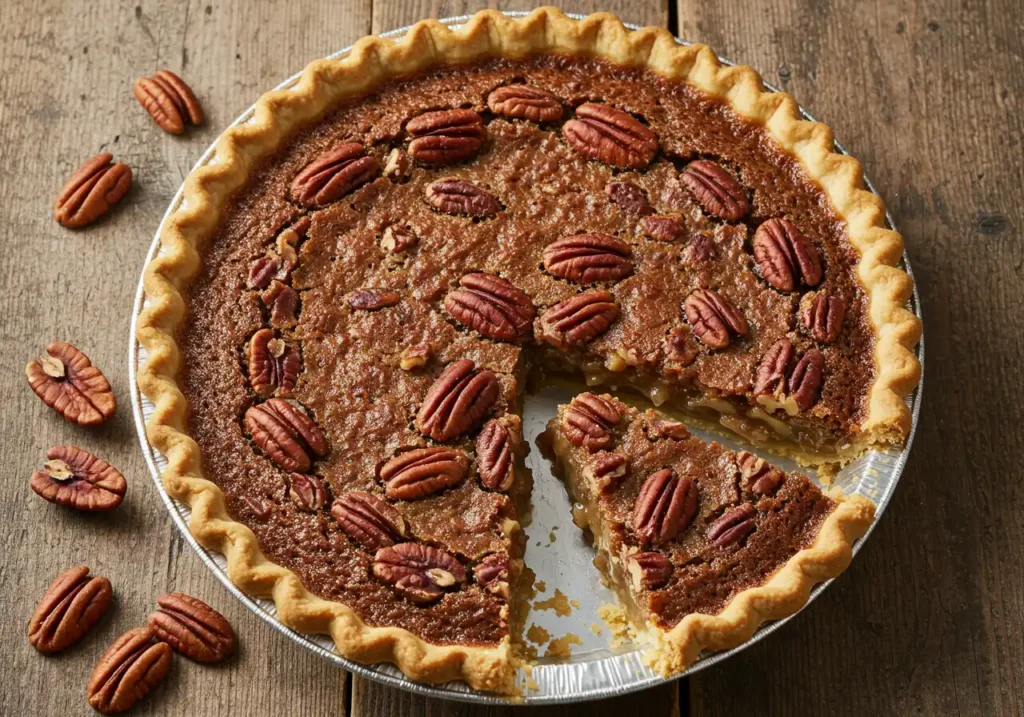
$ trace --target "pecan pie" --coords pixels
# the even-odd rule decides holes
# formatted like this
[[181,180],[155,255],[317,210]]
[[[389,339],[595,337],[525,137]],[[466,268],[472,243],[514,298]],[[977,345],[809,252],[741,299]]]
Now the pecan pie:
[[[679,45],[662,29],[628,32],[612,15],[577,21],[543,8],[520,21],[483,11],[456,32],[435,22],[419,23],[400,41],[365,38],[342,60],[313,62],[296,87],[263,96],[251,121],[229,130],[217,145],[216,161],[194,171],[185,184],[186,203],[165,222],[160,255],[147,267],[138,338],[148,352],[138,383],[157,408],[149,422],[149,438],[171,461],[163,476],[169,493],[192,507],[191,528],[203,545],[226,554],[234,582],[249,593],[274,597],[281,620],[302,631],[330,633],[344,656],[361,661],[393,661],[411,678],[436,682],[459,678],[480,689],[509,690],[513,671],[509,615],[523,556],[520,523],[532,486],[522,464],[521,398],[530,369],[583,375],[589,383],[633,388],[692,417],[810,463],[838,464],[875,446],[902,443],[911,423],[903,398],[916,386],[918,322],[905,308],[912,282],[898,267],[902,240],[885,226],[882,202],[862,188],[859,164],[834,152],[828,127],[803,121],[789,96],[766,92],[752,69],[722,67],[708,47]],[[839,572],[870,516],[869,507],[824,495],[805,479],[758,467],[746,476],[744,458],[688,437],[685,428],[663,419],[648,428],[616,402],[588,393],[563,410],[560,430],[573,447],[559,452],[610,496],[599,512],[624,593],[680,649],[664,648],[663,669],[682,669],[701,646],[718,647],[747,637],[761,620],[794,612],[806,599],[808,583]],[[724,478],[729,461],[742,478]],[[714,617],[720,637],[704,628]]]

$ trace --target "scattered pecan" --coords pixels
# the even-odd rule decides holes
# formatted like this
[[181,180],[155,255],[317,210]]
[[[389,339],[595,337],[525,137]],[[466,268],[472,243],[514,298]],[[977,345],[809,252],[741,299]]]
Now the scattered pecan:
[[355,291],[347,297],[348,303],[353,310],[361,310],[372,311],[387,307],[393,306],[399,303],[401,297],[397,292],[390,290],[366,288],[362,288]]
[[299,347],[290,345],[280,338],[275,337],[273,329],[260,329],[250,340],[247,351],[247,362],[250,383],[255,393],[263,399],[276,394],[283,397],[290,396],[295,387],[302,368],[301,353]]
[[560,120],[563,113],[562,105],[556,97],[547,91],[524,85],[510,85],[497,88],[488,95],[487,102],[488,108],[495,114],[513,118],[524,119],[540,123],[552,123]]
[[644,235],[656,240],[670,243],[679,241],[685,234],[685,225],[680,215],[654,215],[642,217],[639,222],[639,226]]
[[591,159],[597,160],[620,168],[640,169],[648,166],[658,150],[657,134],[627,113],[607,105],[592,103],[585,103],[577,108],[575,117],[564,124],[562,130],[564,138],[576,151]]
[[783,479],[783,472],[748,451],[741,451],[736,454],[736,462],[742,478],[740,486],[743,490],[758,495],[764,495],[776,489],[781,483]]
[[619,308],[611,294],[601,289],[578,294],[551,307],[541,318],[541,324],[545,339],[557,347],[570,347],[585,344],[607,331],[619,316]]
[[183,134],[186,124],[195,126],[202,124],[204,117],[203,111],[191,88],[176,74],[168,70],[159,70],[154,76],[139,78],[134,85],[134,93],[136,98],[157,124],[168,133],[178,135]]
[[242,500],[257,519],[261,521],[266,520],[272,512],[273,508],[273,504],[266,498],[257,498],[250,496],[244,496]]
[[326,455],[328,449],[324,435],[312,418],[299,406],[281,398],[271,398],[263,403],[249,408],[246,412],[244,421],[246,430],[251,434],[254,442],[266,454],[269,459],[284,470],[304,473],[310,469],[313,455],[319,457]]
[[356,143],[346,143],[325,152],[301,171],[295,178],[291,186],[291,199],[298,204],[309,207],[319,207],[338,200],[374,178],[379,168],[379,162],[375,157],[364,155],[363,145]]
[[323,508],[329,498],[323,481],[318,477],[301,473],[294,472],[289,475],[289,497],[300,511],[315,512]]
[[77,642],[96,624],[110,605],[112,598],[111,582],[105,577],[89,575],[89,567],[79,566],[66,571],[53,581],[40,601],[31,619],[28,632],[30,644],[42,653],[49,654],[61,651]]
[[106,462],[79,448],[71,446],[55,446],[48,450],[44,470],[34,472],[31,479],[31,487],[34,492],[49,502],[90,512],[111,510],[121,504],[126,491],[126,480],[118,470]]
[[605,233],[590,233],[570,236],[557,240],[546,247],[543,254],[544,268],[554,276],[579,283],[587,283],[615,281],[628,277],[633,273],[630,246],[613,236]]
[[507,599],[509,595],[509,560],[507,554],[493,553],[484,557],[474,568],[474,577],[477,584],[492,593]]
[[410,538],[408,526],[401,513],[387,502],[371,494],[360,491],[349,491],[335,501],[332,507],[332,515],[346,534],[367,548],[374,551],[394,545],[398,540]]
[[262,290],[266,289],[274,279],[286,282],[290,280],[291,273],[298,261],[297,247],[306,234],[311,224],[311,219],[307,216],[303,216],[280,232],[275,243],[275,249],[267,251],[265,255],[256,259],[250,266],[248,284],[252,289]]
[[627,569],[630,574],[634,591],[638,592],[642,589],[652,590],[660,588],[667,583],[673,572],[673,565],[667,557],[657,552],[640,552],[630,556],[627,561]]
[[26,377],[31,388],[42,401],[69,421],[84,426],[98,425],[112,416],[116,407],[115,397],[108,382],[99,369],[93,365],[87,356],[71,344],[60,342],[51,342],[46,349],[46,354],[28,363],[26,367]]
[[606,184],[605,190],[611,201],[615,204],[626,214],[639,217],[651,214],[655,211],[650,204],[644,190],[632,182],[617,181]]
[[74,173],[63,187],[54,204],[54,217],[58,223],[69,228],[78,228],[92,223],[107,213],[113,205],[120,201],[129,190],[132,180],[132,171],[126,164],[119,162],[115,164],[111,153],[101,153],[86,162]]
[[270,253],[265,255],[254,260],[250,266],[250,270],[248,280],[248,284],[252,289],[262,290],[266,289],[282,270],[282,263],[279,257]]
[[653,409],[647,409],[642,416],[647,430],[648,436],[653,440],[663,439],[684,440],[692,436],[684,423],[667,418]]
[[509,428],[495,418],[485,424],[476,441],[477,470],[482,484],[490,490],[507,491],[515,480],[514,457],[514,447],[516,440]]
[[457,559],[445,551],[431,546],[406,542],[378,550],[374,556],[373,573],[375,577],[393,586],[397,592],[416,604],[427,604],[440,600],[447,588],[456,588],[467,580],[465,569]]
[[267,289],[261,293],[261,299],[270,311],[270,324],[275,328],[281,329],[292,328],[297,324],[297,317],[299,301],[298,293],[288,285],[277,279],[273,279]]
[[705,234],[697,234],[687,246],[683,254],[683,262],[689,266],[696,266],[711,261],[715,256],[715,249],[711,240]]
[[433,165],[445,165],[454,164],[470,158],[477,154],[487,137],[487,131],[482,118],[477,112],[469,109],[456,109],[423,113],[407,123],[407,130],[413,138],[409,146],[409,155],[418,162]]
[[511,282],[495,275],[483,273],[472,273],[463,276],[459,281],[460,288],[449,293],[445,300],[445,307],[456,320],[489,338],[502,341],[516,341],[527,337],[531,330],[536,310],[529,296]]
[[755,395],[781,395],[785,392],[788,369],[794,355],[794,351],[791,341],[787,338],[783,337],[770,347],[763,357],[756,371],[753,391]]
[[756,528],[753,517],[757,510],[747,502],[726,511],[710,525],[707,536],[708,540],[718,547],[725,547],[739,542]]
[[154,642],[154,633],[150,627],[139,627],[120,635],[101,657],[87,686],[88,703],[103,714],[115,714],[126,710],[145,697],[166,675],[171,665],[172,648],[165,642]]
[[816,341],[823,343],[832,343],[839,339],[846,310],[846,302],[841,298],[820,291],[807,293],[801,300],[800,304],[802,324],[812,338]]
[[426,187],[425,194],[427,202],[436,209],[446,214],[476,217],[491,217],[498,213],[502,207],[496,198],[490,193],[477,185],[455,178],[443,178],[433,182]]
[[469,463],[467,456],[462,451],[438,446],[403,451],[380,467],[380,477],[384,484],[387,497],[398,500],[415,500],[429,496],[458,484],[463,480],[467,472]]
[[668,359],[687,367],[694,362],[699,352],[699,348],[692,329],[688,326],[680,326],[672,328],[668,333],[665,342],[666,355]]
[[707,160],[697,160],[690,163],[680,177],[681,181],[693,194],[707,213],[726,221],[737,221],[747,214],[749,207],[746,191],[729,172],[714,162]]
[[755,233],[753,241],[753,253],[762,277],[774,288],[786,292],[792,292],[800,282],[808,286],[816,286],[823,277],[821,265],[817,251],[794,224],[783,218],[773,218],[762,224]]
[[577,395],[563,413],[562,426],[567,438],[575,445],[584,447],[592,453],[611,444],[613,428],[620,422],[621,418],[618,408],[610,399],[587,392]]
[[464,359],[452,363],[439,375],[427,393],[417,415],[416,426],[422,434],[437,441],[449,441],[467,431],[483,418],[497,400],[499,393],[499,385],[496,375],[488,369],[477,370],[473,360]]
[[431,355],[431,347],[429,343],[422,342],[406,348],[401,353],[399,359],[399,365],[402,370],[409,371],[424,366],[428,361]]
[[589,463],[584,469],[584,476],[595,483],[600,491],[606,491],[616,486],[625,476],[628,470],[628,460],[626,456],[618,453],[600,451],[594,455]]
[[694,481],[687,477],[677,477],[672,469],[665,468],[649,475],[642,486],[636,501],[631,525],[642,543],[651,543],[656,546],[662,545],[673,539],[690,524],[697,512],[698,489]]
[[195,661],[203,663],[215,663],[224,660],[234,649],[236,640],[234,631],[225,617],[201,600],[183,593],[173,593],[160,596],[157,601],[159,609],[149,615],[147,622],[157,638],[168,644],[177,652]]
[[406,179],[410,176],[412,168],[412,160],[406,152],[399,148],[395,148],[388,155],[383,171],[384,176],[396,182],[400,182]]
[[402,252],[416,244],[417,238],[410,228],[402,225],[395,224],[387,227],[384,232],[381,242],[381,247],[383,250],[393,254],[397,254]]
[[684,302],[684,311],[693,331],[704,344],[714,349],[724,349],[730,344],[730,334],[742,336],[747,334],[749,327],[744,317],[730,302],[715,291],[707,289],[698,289],[689,295]]
[[817,401],[823,380],[824,356],[818,349],[812,349],[807,351],[797,363],[789,377],[789,392],[800,410],[805,411],[811,408]]

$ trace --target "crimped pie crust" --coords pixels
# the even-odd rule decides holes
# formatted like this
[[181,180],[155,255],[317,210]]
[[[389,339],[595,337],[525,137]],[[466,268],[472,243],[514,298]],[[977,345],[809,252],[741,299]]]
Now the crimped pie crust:
[[[910,429],[911,415],[903,399],[916,386],[921,370],[912,349],[921,335],[920,321],[904,307],[913,289],[909,276],[897,267],[903,248],[901,236],[886,228],[883,201],[864,189],[859,162],[834,152],[830,128],[801,119],[796,103],[786,94],[765,91],[757,74],[749,67],[723,67],[707,46],[679,46],[667,31],[651,27],[631,33],[612,15],[597,14],[578,22],[545,7],[518,21],[489,10],[477,14],[457,32],[435,21],[420,22],[399,42],[371,37],[359,41],[344,59],[311,62],[294,88],[267,93],[257,102],[252,120],[228,130],[218,139],[214,160],[190,173],[184,184],[184,203],[163,225],[160,254],[146,267],[144,284],[148,302],[138,320],[137,338],[149,355],[137,374],[140,388],[156,407],[147,425],[148,439],[169,461],[162,478],[170,495],[191,506],[190,531],[205,548],[225,554],[232,582],[250,594],[274,598],[281,621],[302,632],[330,634],[344,657],[362,662],[392,661],[412,679],[433,682],[463,679],[476,689],[508,691],[512,688],[512,654],[508,638],[495,648],[431,645],[404,629],[368,626],[346,605],[318,598],[304,588],[295,574],[265,559],[251,530],[228,517],[222,490],[202,475],[200,450],[186,430],[187,404],[176,382],[182,364],[176,337],[186,313],[181,291],[199,271],[199,248],[215,229],[230,194],[242,187],[258,161],[279,149],[294,130],[321,117],[341,99],[366,92],[379,83],[442,63],[474,60],[494,56],[517,57],[542,52],[598,57],[624,65],[643,67],[726,100],[740,116],[765,126],[776,142],[799,159],[809,176],[820,184],[847,225],[849,239],[860,255],[857,274],[869,299],[869,318],[875,333],[875,376],[860,434],[865,445],[902,442]],[[866,530],[865,504],[845,500],[824,524],[814,544],[796,555],[764,585],[741,592],[718,616],[690,615],[662,637],[670,649],[655,650],[655,664],[665,673],[684,669],[703,648],[727,648],[749,638],[761,621],[790,615],[805,603],[812,585],[839,573],[849,562],[852,543]]]

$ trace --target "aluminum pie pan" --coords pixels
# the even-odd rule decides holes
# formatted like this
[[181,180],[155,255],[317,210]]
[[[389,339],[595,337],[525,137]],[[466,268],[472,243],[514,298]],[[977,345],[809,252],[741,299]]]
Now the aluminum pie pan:
[[[733,655],[770,634],[795,617],[764,623],[750,640],[730,650],[705,654],[684,673],[666,679],[643,665],[641,647],[630,644],[611,649],[609,630],[596,616],[596,607],[615,600],[601,584],[592,563],[593,551],[580,531],[571,522],[569,501],[545,460],[535,448],[526,459],[535,479],[532,520],[526,530],[528,538],[527,563],[547,589],[533,600],[534,605],[555,595],[556,588],[563,593],[562,608],[567,600],[578,601],[568,616],[533,608],[525,625],[538,624],[554,638],[580,640],[567,659],[541,658],[532,670],[530,687],[511,704],[544,704],[567,703],[605,698],[649,688],[686,674],[693,674]],[[189,507],[168,496],[160,477],[167,459],[150,445],[144,427],[155,406],[139,391],[136,372],[148,355],[135,338],[137,317],[147,303],[141,275],[132,311],[129,357],[131,401],[140,445],[156,489],[181,534],[226,588],[252,612],[297,644],[351,672],[383,684],[427,696],[476,703],[509,704],[509,698],[476,691],[461,682],[432,685],[411,681],[391,663],[367,665],[342,658],[329,636],[301,634],[279,621],[273,601],[247,596],[229,580],[225,556],[202,547],[188,530]],[[858,493],[871,499],[877,505],[876,520],[852,549],[856,556],[886,509],[905,466],[915,434],[921,408],[924,359],[923,337],[914,351],[922,366],[922,379],[907,400],[912,416],[912,427],[903,450],[873,451],[842,469],[834,481],[848,494]],[[531,446],[558,404],[571,399],[571,390],[553,387],[527,399],[523,419],[525,438]],[[160,253],[160,234],[166,221],[183,203],[183,183],[166,211],[146,257],[146,266]],[[215,153],[215,142],[206,149],[193,169],[211,162]],[[916,286],[908,308],[923,319]],[[254,115],[252,105],[230,125],[246,124]],[[832,579],[814,586],[807,605],[830,585]],[[465,23],[471,15],[441,19],[453,28]],[[735,447],[739,446],[719,435],[694,430],[698,434]],[[273,89],[286,89],[298,83],[300,71]],[[380,35],[393,38],[406,34],[411,25]],[[913,277],[908,256],[904,253],[900,267]],[[349,53],[351,45],[327,57],[337,59]],[[775,456],[771,460],[788,469],[796,466]],[[527,12],[506,12],[511,17],[527,16]],[[801,108],[802,116],[814,122],[814,117]],[[846,150],[836,141],[835,150],[846,155]],[[891,215],[887,214],[888,227],[896,229]],[[865,184],[874,193],[874,186],[865,177]],[[769,83],[763,83],[772,91],[780,91]],[[519,684],[525,686],[525,675],[520,675]],[[692,44],[676,37],[680,45]],[[736,64],[720,57],[722,64]],[[626,24],[633,31],[641,26]]]

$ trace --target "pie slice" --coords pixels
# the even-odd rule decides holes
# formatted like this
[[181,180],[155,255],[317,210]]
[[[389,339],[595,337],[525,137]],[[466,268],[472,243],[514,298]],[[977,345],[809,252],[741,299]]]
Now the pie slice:
[[803,607],[814,584],[839,575],[850,562],[852,544],[865,533],[874,518],[874,505],[862,496],[821,491],[807,476],[785,472],[747,451],[735,452],[693,436],[684,425],[652,409],[642,411],[606,394],[582,393],[560,409],[544,436],[572,499],[584,509],[576,514],[577,523],[591,531],[603,570],[635,631],[652,646],[648,656],[654,668],[668,675],[689,667],[701,651],[729,649],[749,639],[762,621],[787,617]]
[[[609,14],[576,21],[546,7],[519,21],[484,11],[456,31],[435,22],[418,23],[400,42],[366,37],[343,60],[314,62],[295,87],[263,96],[250,120],[224,132],[213,160],[188,176],[183,202],[163,225],[160,253],[145,270],[146,307],[138,319],[138,339],[148,352],[138,383],[156,408],[148,422],[149,439],[170,461],[162,476],[170,495],[192,506],[191,531],[205,547],[226,554],[232,580],[250,594],[274,598],[281,621],[301,631],[329,633],[344,657],[364,662],[393,661],[412,679],[434,682],[462,679],[477,689],[508,691],[514,674],[511,634],[523,540],[520,527],[533,487],[522,468],[521,405],[527,378],[566,373],[600,384],[636,390],[749,441],[814,463],[839,464],[876,447],[902,444],[911,424],[904,398],[917,383],[919,322],[905,307],[913,282],[898,265],[903,241],[887,227],[881,199],[864,190],[857,161],[835,153],[829,128],[803,119],[791,97],[766,91],[750,68],[724,67],[706,46],[681,46],[663,29],[629,32]],[[697,647],[733,644],[763,618],[797,608],[808,588],[794,573],[808,550],[807,577],[830,575],[845,563],[864,505],[823,496],[803,479],[788,476],[773,494],[795,499],[728,525],[727,536],[757,528],[727,554],[752,556],[736,567],[756,589],[716,571],[724,558],[696,550],[711,526],[714,476],[694,475],[701,517],[682,536],[673,579],[702,584],[703,591],[648,590],[639,596],[669,638],[677,628],[694,635],[664,669],[687,665]],[[723,450],[680,440],[678,458],[648,470],[636,455],[621,492],[653,472]],[[741,624],[716,643],[708,630],[684,629],[700,617]],[[803,521],[787,534],[773,532],[780,516]]]

